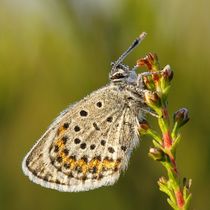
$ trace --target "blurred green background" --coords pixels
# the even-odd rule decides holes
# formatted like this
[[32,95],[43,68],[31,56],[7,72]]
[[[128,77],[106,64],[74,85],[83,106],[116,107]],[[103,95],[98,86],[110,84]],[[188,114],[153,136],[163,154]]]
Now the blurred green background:
[[44,0],[0,0],[0,155],[0,209],[31,209],[38,210],[46,209],[57,210],[72,209],[76,210],[91,209],[113,209],[117,210],[146,209],[170,209],[163,194],[159,192],[156,182],[159,177],[165,173],[159,164],[148,158],[147,154],[151,141],[144,137],[140,146],[133,153],[128,170],[114,186],[81,193],[63,193],[41,187],[32,183],[23,174],[21,168],[21,161],[31,147],[57,115],[61,111],[71,103],[80,99],[92,91],[106,84],[110,67],[110,62],[115,60],[128,46],[140,32],[145,31],[149,34],[140,47],[136,50],[126,59],[126,63],[133,66],[138,58],[151,51],[158,54],[160,62],[163,66],[169,63],[174,71],[175,75],[170,95],[169,102],[171,113],[181,107],[186,106],[190,111],[191,120],[183,130],[183,139],[177,152],[178,166],[182,175],[193,179],[192,194],[193,192],[192,209],[210,209],[210,139],[209,135],[210,103],[210,68],[210,15],[209,11],[210,1],[200,0],[185,1],[179,0],[174,1],[154,0],[72,0],[66,1]]

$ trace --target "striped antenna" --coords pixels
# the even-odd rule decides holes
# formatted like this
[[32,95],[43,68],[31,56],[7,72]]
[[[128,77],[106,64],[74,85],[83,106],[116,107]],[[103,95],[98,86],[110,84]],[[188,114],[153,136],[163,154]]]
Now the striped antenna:
[[147,34],[145,33],[147,32],[143,32],[138,36],[140,37],[137,37],[125,52],[120,56],[116,62],[114,62],[114,64],[113,68],[115,68],[129,55],[127,54],[131,54],[129,53],[140,44]]

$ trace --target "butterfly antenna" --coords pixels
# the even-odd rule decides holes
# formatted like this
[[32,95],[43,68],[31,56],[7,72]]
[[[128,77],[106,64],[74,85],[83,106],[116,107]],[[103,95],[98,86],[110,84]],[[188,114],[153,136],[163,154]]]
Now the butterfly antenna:
[[128,55],[128,53],[129,55],[131,51],[140,44],[147,34],[146,32],[142,32],[139,36],[140,37],[137,37],[129,47],[118,59],[114,64],[113,68],[116,68]]

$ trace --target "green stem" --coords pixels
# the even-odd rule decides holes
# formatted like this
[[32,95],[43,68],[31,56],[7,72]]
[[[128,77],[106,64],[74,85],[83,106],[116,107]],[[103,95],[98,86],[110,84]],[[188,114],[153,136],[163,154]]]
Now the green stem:
[[167,107],[165,106],[163,107],[162,108],[162,114],[163,112],[162,118],[159,119],[159,125],[162,133],[163,139],[163,143],[165,150],[165,151],[168,156],[170,160],[171,161],[167,164],[164,164],[165,168],[166,168],[169,179],[169,182],[171,182],[171,187],[174,193],[174,195],[176,199],[177,209],[183,209],[184,204],[184,200],[182,191],[180,186],[179,185],[179,174],[176,165],[176,161],[174,156],[171,150],[173,142],[172,135],[169,127],[170,123],[168,115]]
[[158,182],[160,190],[167,194],[169,197],[167,200],[171,207],[176,210],[185,210],[189,209],[189,205],[191,198],[191,194],[189,191],[189,185],[185,184],[181,188],[180,181],[180,177],[176,165],[176,161],[175,156],[176,148],[180,140],[180,133],[178,132],[179,128],[185,124],[189,119],[188,115],[188,111],[184,108],[177,111],[174,115],[174,125],[172,130],[170,126],[170,121],[168,113],[167,104],[168,93],[171,85],[171,81],[173,76],[173,72],[171,71],[170,66],[166,66],[163,70],[160,69],[158,63],[158,59],[156,55],[152,53],[150,53],[144,58],[138,60],[139,66],[146,66],[151,74],[144,79],[145,85],[149,90],[145,93],[145,102],[149,107],[155,111],[158,116],[158,121],[159,127],[161,131],[161,135],[157,133],[148,126],[144,127],[148,129],[144,129],[142,125],[142,134],[149,134],[153,139],[154,148],[150,148],[149,156],[155,160],[161,162],[167,171],[168,179],[161,177]]
[[180,186],[179,185],[179,176],[178,171],[176,166],[176,162],[172,149],[173,142],[172,135],[175,136],[175,131],[177,131],[173,129],[174,132],[171,133],[170,130],[170,120],[168,114],[167,105],[166,107],[167,102],[165,97],[161,103],[162,103],[161,112],[162,114],[159,119],[158,117],[158,122],[160,129],[162,133],[162,142],[164,149],[165,153],[167,154],[169,158],[169,162],[166,162],[163,164],[167,171],[168,176],[171,190],[173,191],[176,201],[176,209],[183,210],[184,202],[184,200],[182,190]]

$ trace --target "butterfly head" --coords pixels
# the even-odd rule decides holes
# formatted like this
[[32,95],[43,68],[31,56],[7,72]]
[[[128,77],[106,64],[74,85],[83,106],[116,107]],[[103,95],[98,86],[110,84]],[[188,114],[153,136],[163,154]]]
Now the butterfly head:
[[137,76],[135,70],[132,70],[129,68],[130,67],[121,63],[116,65],[116,62],[112,62],[111,64],[112,68],[110,74],[109,73],[109,78],[112,82],[116,83],[123,82],[129,82],[127,81],[132,80],[136,79]]
[[143,33],[138,36],[140,37],[137,37],[125,52],[119,57],[117,61],[111,63],[112,68],[110,73],[109,76],[110,80],[115,83],[122,82],[128,82],[130,83],[135,81],[137,77],[135,70],[135,66],[133,69],[131,69],[126,65],[122,64],[123,61],[134,48],[139,45],[146,35],[146,34],[144,31]]

